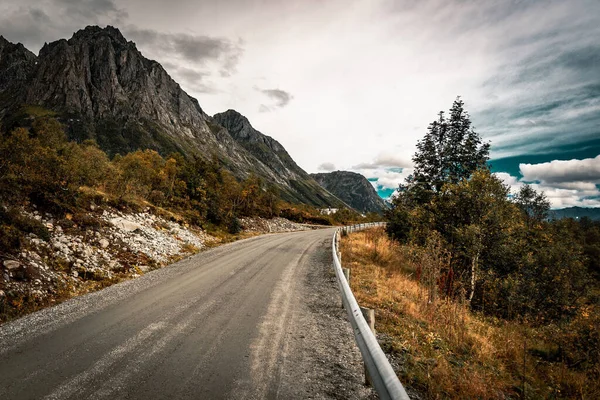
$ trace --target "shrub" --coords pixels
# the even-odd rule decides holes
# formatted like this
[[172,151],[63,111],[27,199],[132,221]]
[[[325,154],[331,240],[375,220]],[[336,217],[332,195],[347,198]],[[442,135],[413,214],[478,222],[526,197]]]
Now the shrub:
[[242,228],[241,224],[238,218],[234,216],[230,221],[228,225],[228,232],[232,234],[237,234],[241,232]]

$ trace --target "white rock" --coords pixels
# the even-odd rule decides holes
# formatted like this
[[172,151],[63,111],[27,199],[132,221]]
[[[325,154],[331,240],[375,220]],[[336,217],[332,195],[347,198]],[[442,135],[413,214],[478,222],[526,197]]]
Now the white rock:
[[10,271],[16,269],[20,267],[21,263],[17,261],[13,260],[5,260],[4,263],[3,262],[5,268]]
[[109,222],[119,229],[130,232],[134,231],[137,229],[141,229],[144,227],[143,226],[135,222],[126,219],[124,218],[118,217],[116,218],[112,218]]

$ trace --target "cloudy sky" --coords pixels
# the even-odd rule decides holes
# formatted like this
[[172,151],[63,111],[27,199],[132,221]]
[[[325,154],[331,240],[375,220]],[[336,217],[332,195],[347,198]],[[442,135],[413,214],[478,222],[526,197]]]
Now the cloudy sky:
[[600,0],[537,1],[517,0],[403,0],[288,0],[173,0],[166,2],[135,0],[3,0],[0,6],[0,34],[14,42],[21,42],[37,54],[43,43],[71,36],[73,32],[91,24],[117,26],[148,58],[157,59],[188,93],[197,98],[206,112],[212,114],[233,108],[246,115],[257,129],[279,140],[303,169],[312,172],[340,169],[361,172],[373,181],[383,195],[391,193],[410,171],[415,145],[439,110],[448,110],[457,94],[463,97],[477,131],[492,144],[492,168],[514,189],[526,181],[545,191],[555,209],[573,205],[600,207]]

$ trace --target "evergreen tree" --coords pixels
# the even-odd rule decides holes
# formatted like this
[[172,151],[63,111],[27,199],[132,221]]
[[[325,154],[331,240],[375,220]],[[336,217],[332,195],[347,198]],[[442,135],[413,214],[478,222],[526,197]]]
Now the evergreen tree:
[[413,191],[420,201],[423,197],[422,191],[439,192],[445,183],[457,183],[464,179],[468,179],[475,170],[488,167],[486,163],[489,158],[489,143],[483,143],[479,135],[474,131],[468,113],[464,108],[464,103],[458,96],[449,112],[449,118],[445,117],[444,113],[440,112],[437,120],[431,123],[425,136],[417,145],[417,151],[413,158],[415,169],[413,175],[409,177],[406,187],[401,189]]

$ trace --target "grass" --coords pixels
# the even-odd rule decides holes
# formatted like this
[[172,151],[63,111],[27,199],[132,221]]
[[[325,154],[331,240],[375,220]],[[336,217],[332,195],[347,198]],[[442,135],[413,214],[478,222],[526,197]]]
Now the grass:
[[[552,325],[535,328],[525,323],[495,319],[471,312],[465,301],[433,297],[423,281],[423,273],[417,273],[419,264],[432,257],[421,250],[391,242],[382,228],[352,234],[343,238],[341,247],[344,266],[351,268],[351,287],[360,305],[376,309],[376,328],[385,351],[390,353],[401,363],[397,372],[402,383],[418,392],[425,398],[497,399],[502,398],[574,398],[587,399],[600,398],[599,368],[597,364],[584,369],[566,362],[564,352],[569,343],[583,343],[580,338],[567,338],[574,329]],[[598,318],[591,320],[589,311],[569,324],[586,324],[598,333]]]

